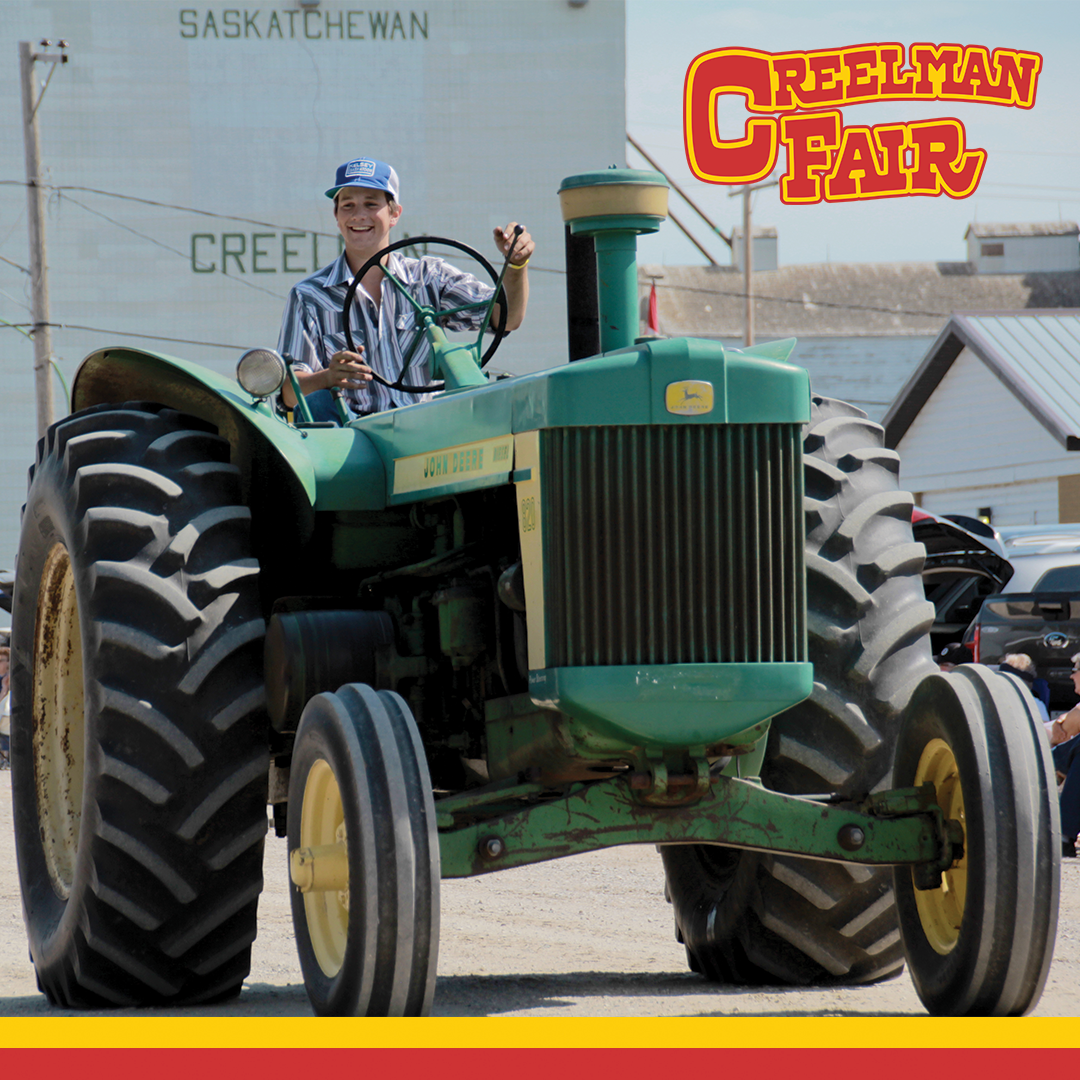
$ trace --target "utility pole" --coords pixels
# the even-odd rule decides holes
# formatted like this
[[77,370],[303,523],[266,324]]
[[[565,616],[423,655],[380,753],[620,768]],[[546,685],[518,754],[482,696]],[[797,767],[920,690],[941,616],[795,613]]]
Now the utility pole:
[[745,304],[743,344],[747,347],[754,345],[754,308],[752,266],[752,223],[751,194],[758,190],[779,185],[779,179],[752,186],[748,185],[728,193],[730,198],[741,194],[743,201],[743,260],[744,292]]
[[[19,42],[24,142],[27,179],[28,213],[34,357],[38,438],[42,437],[53,420],[52,354],[47,271],[43,191],[40,172],[40,145],[37,111],[56,65],[67,62],[66,41],[59,41],[60,54],[35,53],[30,42]],[[51,62],[53,66],[40,92],[35,99],[34,74],[36,61]],[[44,39],[39,44],[46,49],[54,43]]]
[[752,230],[751,188],[745,185],[742,191],[743,213],[743,259],[745,312],[744,313],[744,346],[748,347],[754,345],[754,315],[753,292],[753,253]]

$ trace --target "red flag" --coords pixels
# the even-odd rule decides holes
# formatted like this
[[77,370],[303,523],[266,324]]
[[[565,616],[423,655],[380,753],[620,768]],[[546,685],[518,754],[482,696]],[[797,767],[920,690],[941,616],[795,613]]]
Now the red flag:
[[658,335],[659,331],[656,285],[654,280],[651,285],[649,300],[647,326],[649,331],[654,335]]

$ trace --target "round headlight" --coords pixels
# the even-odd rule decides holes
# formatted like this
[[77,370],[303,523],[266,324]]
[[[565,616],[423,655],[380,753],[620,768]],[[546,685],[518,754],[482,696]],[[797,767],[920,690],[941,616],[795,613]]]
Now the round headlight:
[[265,398],[275,394],[282,386],[286,376],[286,365],[281,356],[273,350],[262,348],[248,350],[240,359],[237,368],[237,378],[242,388],[254,397]]

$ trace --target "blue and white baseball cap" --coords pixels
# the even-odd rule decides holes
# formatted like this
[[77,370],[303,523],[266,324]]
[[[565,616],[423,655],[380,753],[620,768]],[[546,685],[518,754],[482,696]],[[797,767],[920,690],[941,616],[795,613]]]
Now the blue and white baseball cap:
[[343,187],[363,187],[386,191],[396,203],[399,197],[399,183],[397,174],[391,166],[383,162],[368,158],[357,158],[343,164],[337,169],[335,185],[324,193],[327,197],[334,198]]

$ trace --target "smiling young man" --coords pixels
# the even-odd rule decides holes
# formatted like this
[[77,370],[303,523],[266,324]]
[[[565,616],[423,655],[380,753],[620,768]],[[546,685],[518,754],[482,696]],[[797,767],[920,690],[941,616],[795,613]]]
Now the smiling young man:
[[[408,386],[426,386],[432,379],[430,346],[422,339],[405,367],[405,357],[418,329],[412,305],[383,277],[383,265],[422,303],[445,309],[491,298],[494,287],[436,257],[408,258],[395,250],[365,272],[350,309],[350,327],[356,351],[348,350],[341,316],[347,289],[355,274],[379,251],[391,242],[391,231],[402,215],[397,172],[384,162],[360,157],[338,167],[334,185],[324,193],[334,201],[334,219],[344,242],[344,251],[335,261],[292,288],[282,323],[278,350],[292,357],[297,381],[315,419],[336,418],[329,390],[340,387],[350,414],[357,416],[429,399],[431,395],[392,389],[372,379],[375,372],[389,383],[401,381]],[[519,235],[503,283],[507,301],[507,331],[520,327],[528,304],[527,264],[534,250],[533,240],[526,230]],[[442,324],[449,330],[479,328],[483,306],[449,316]],[[515,221],[493,231],[499,254],[505,256],[513,241]],[[287,382],[282,394],[288,408],[297,405],[291,387]]]

